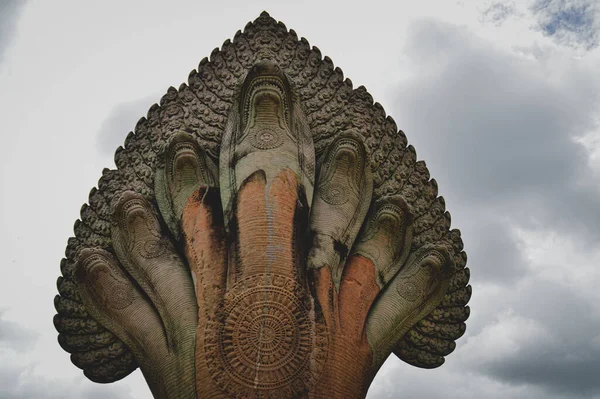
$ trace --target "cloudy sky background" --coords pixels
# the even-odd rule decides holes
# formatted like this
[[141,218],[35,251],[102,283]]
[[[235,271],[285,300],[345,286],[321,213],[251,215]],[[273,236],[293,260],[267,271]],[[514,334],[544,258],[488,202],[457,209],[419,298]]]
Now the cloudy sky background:
[[368,398],[600,398],[600,155],[600,3],[593,0],[455,1],[386,2],[373,0],[355,2],[293,1],[105,1],[101,2],[0,0],[0,157],[1,161],[0,288],[0,398],[145,398],[150,396],[139,371],[114,385],[97,385],[87,380],[58,345],[52,321],[60,259],[78,213],[104,167],[115,167],[111,156],[137,121],[170,86],[178,87],[199,61],[265,10],[314,44],[351,78],[355,87],[363,84],[397,122],[437,180],[456,227],[462,230],[474,287],[467,332],[442,368],[422,371],[391,357],[373,382]]

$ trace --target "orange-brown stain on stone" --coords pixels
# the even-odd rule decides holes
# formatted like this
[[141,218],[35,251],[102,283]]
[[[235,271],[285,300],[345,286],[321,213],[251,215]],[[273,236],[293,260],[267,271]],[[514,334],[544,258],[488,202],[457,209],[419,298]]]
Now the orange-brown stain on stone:
[[268,226],[265,189],[266,185],[265,175],[263,171],[257,171],[247,178],[242,184],[238,193],[236,214],[238,231],[237,247],[235,250],[237,253],[234,260],[236,274],[230,284],[249,276],[264,272],[266,261],[266,250],[268,243]]
[[[368,311],[379,291],[375,278],[375,267],[369,259],[355,254],[346,263],[339,292],[335,289],[329,266],[313,271],[315,296],[319,305],[316,323],[324,321],[327,325],[329,346],[326,364],[315,386],[302,397],[317,399],[332,398],[347,399],[364,397],[373,376],[370,372],[372,356],[365,334],[365,323]],[[268,260],[274,274],[285,275],[297,279],[294,266],[299,244],[295,239],[296,215],[298,208],[298,182],[294,173],[285,169],[275,177],[268,188],[263,174],[259,171],[246,180],[239,192],[236,211],[240,254],[236,257],[244,262],[243,273],[247,276],[265,273]],[[199,308],[196,348],[196,382],[198,398],[225,398],[230,396],[216,384],[208,367],[205,349],[206,341],[206,323],[220,323],[215,314],[222,305],[226,287],[227,252],[217,193],[212,189],[200,188],[188,201],[183,213],[182,227],[186,241],[186,252],[191,270],[197,277],[197,292]]]
[[365,324],[369,309],[377,296],[380,290],[376,280],[376,274],[375,267],[371,260],[365,257],[358,255],[352,255],[348,261],[345,267],[338,297],[339,299],[339,320],[342,330],[348,333],[353,331],[356,337],[364,338],[365,328]]
[[197,398],[228,398],[225,394],[215,385],[207,369],[204,350],[205,330],[206,323],[210,321],[214,322],[225,292],[227,258],[220,200],[218,190],[214,188],[201,187],[189,197],[183,212],[181,224],[185,239],[185,252],[191,272],[195,279],[196,293],[198,304],[198,324],[196,336],[195,366]]
[[289,169],[284,169],[274,178],[269,191],[268,215],[269,219],[269,251],[268,255],[271,266],[271,271],[275,273],[293,278],[298,276],[295,270],[295,264],[297,247],[295,242],[295,230],[296,224],[294,219],[298,202],[298,179],[295,173]]
[[308,395],[312,399],[330,398],[335,399],[364,398],[368,387],[374,375],[370,372],[372,359],[372,354],[366,338],[365,323],[369,309],[379,292],[379,288],[375,279],[375,267],[370,259],[356,255],[349,258],[345,267],[339,292],[335,290],[332,280],[330,267],[325,267],[313,271],[315,282],[315,294],[328,327],[330,336],[329,356],[325,370],[314,390]]
[[236,215],[238,231],[238,253],[235,260],[236,270],[240,270],[240,276],[236,280],[260,273],[276,274],[294,278],[298,276],[294,266],[296,258],[295,231],[295,223],[294,219],[298,202],[298,179],[295,173],[289,169],[284,169],[273,178],[268,188],[263,171],[258,171],[251,175],[242,185],[238,194]]
[[181,224],[185,239],[185,250],[191,272],[195,280],[197,298],[199,306],[205,306],[210,309],[215,308],[217,298],[222,298],[225,287],[224,277],[226,273],[226,255],[225,240],[218,191],[212,188],[201,187],[191,195],[187,202],[183,212]]

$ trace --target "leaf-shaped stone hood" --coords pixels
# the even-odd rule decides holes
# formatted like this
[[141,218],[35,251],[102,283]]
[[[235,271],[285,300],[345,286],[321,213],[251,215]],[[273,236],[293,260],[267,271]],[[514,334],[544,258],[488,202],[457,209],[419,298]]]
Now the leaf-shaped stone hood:
[[[455,340],[464,333],[471,291],[465,253],[459,230],[450,230],[450,216],[424,161],[417,161],[415,150],[393,120],[362,86],[355,89],[328,57],[323,57],[318,49],[263,12],[257,19],[205,58],[178,89],[170,88],[158,105],[154,103],[115,153],[116,170],[104,170],[97,187],[91,190],[88,203],[81,207],[81,219],[75,222],[75,236],[69,239],[57,284],[59,293],[55,299],[57,314],[54,319],[60,345],[71,354],[72,361],[92,381],[105,383],[119,380],[140,366],[139,355],[115,333],[115,328],[92,310],[76,273],[86,248],[103,254],[103,262],[118,264],[124,251],[115,242],[115,208],[119,198],[133,191],[146,206],[156,208],[162,229],[174,242],[173,249],[183,256],[186,236],[180,225],[184,205],[174,207],[167,174],[176,142],[189,142],[189,155],[198,157],[199,168],[206,172],[201,183],[215,188],[220,177],[221,194],[214,201],[222,203],[225,220],[224,234],[233,234],[229,220],[236,220],[238,188],[224,189],[234,165],[224,154],[232,145],[226,134],[236,136],[235,118],[243,127],[248,115],[231,116],[245,108],[238,103],[250,70],[257,65],[276,65],[289,89],[287,104],[285,119],[304,126],[297,129],[309,136],[300,144],[298,174],[307,177],[298,183],[303,193],[298,200],[312,219],[304,227],[307,243],[301,262],[307,261],[307,270],[321,270],[321,259],[337,259],[324,261],[331,269],[331,292],[341,295],[347,275],[358,279],[372,267],[371,285],[346,301],[370,297],[371,304],[364,311],[364,323],[356,327],[369,343],[370,360],[359,393],[365,393],[372,378],[390,352],[412,365],[428,368],[438,367],[455,347]],[[326,305],[298,305],[307,312],[302,320],[316,324],[311,333],[316,341],[322,333],[330,343],[310,344],[317,348],[329,347],[324,351],[327,361],[343,362],[343,357],[335,358],[336,340],[335,323],[318,328],[320,316],[327,320]],[[318,379],[339,378],[322,370],[325,360],[313,360],[312,380],[284,385],[264,385],[270,394],[311,392]],[[340,214],[352,214],[339,236],[331,232],[332,223],[319,223],[337,212],[331,206],[343,206],[348,189],[360,197],[352,211],[341,210]],[[343,170],[345,159],[354,159],[345,170],[356,170],[356,190],[351,183],[339,183],[336,170]],[[233,398],[247,393],[227,391],[229,383],[212,373],[217,386]],[[257,150],[272,151],[273,137],[268,132],[258,137],[264,147]],[[407,316],[400,310],[421,298],[430,299]],[[306,285],[299,285],[315,298],[319,296],[309,276]],[[349,267],[352,257],[359,260],[356,267]],[[316,253],[322,244],[327,256]],[[295,302],[295,298],[281,294],[283,299]],[[294,374],[282,373],[292,381]],[[239,375],[232,371],[228,378]]]

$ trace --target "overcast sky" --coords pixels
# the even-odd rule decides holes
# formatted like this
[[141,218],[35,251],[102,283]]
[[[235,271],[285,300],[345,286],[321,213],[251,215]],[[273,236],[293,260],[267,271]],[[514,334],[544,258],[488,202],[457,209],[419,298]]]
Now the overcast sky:
[[100,385],[88,381],[58,345],[52,321],[60,260],[80,208],[105,167],[114,167],[112,156],[136,122],[172,86],[178,87],[204,57],[265,10],[329,56],[357,86],[364,85],[394,119],[427,164],[452,215],[452,226],[462,230],[474,287],[467,332],[441,369],[421,371],[391,356],[371,386],[368,399],[401,398],[600,398],[600,4],[597,0],[439,1],[286,1],[28,1],[0,0],[0,163],[1,167],[0,280],[0,398],[145,398],[150,396],[139,370],[116,384]]

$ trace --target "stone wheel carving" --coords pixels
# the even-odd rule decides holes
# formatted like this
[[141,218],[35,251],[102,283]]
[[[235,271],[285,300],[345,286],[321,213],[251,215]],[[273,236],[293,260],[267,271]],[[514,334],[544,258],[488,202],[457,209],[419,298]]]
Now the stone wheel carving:
[[[380,366],[391,352],[412,365],[427,368],[439,367],[465,331],[471,287],[459,230],[450,230],[450,216],[423,161],[418,161],[405,136],[362,86],[354,90],[339,68],[302,38],[264,13],[206,58],[179,89],[170,88],[159,104],[153,105],[115,153],[116,170],[104,169],[97,188],[92,189],[68,243],[57,285],[55,324],[60,345],[71,354],[71,360],[90,380],[104,383],[120,380],[140,366],[156,397],[194,397],[212,383],[209,397],[293,397],[310,392],[316,397],[362,397]],[[255,264],[251,246],[240,244],[241,237],[260,230],[262,225],[241,213],[252,189],[276,185],[299,188],[287,234],[292,250],[287,258],[267,239],[264,261]],[[165,354],[150,350],[137,340],[130,340],[131,331],[155,323],[164,327],[154,338],[165,345]],[[280,125],[252,121],[275,100]],[[153,270],[170,270],[163,287],[154,280]],[[206,227],[193,218],[207,211]],[[266,212],[280,212],[281,206],[272,208],[267,197]],[[268,87],[263,100],[255,87]],[[170,379],[175,369],[181,380],[161,383]],[[281,76],[280,81],[269,81],[266,76]],[[189,382],[190,389],[182,388],[181,379]],[[252,108],[261,101],[264,110]],[[271,201],[281,201],[276,191]]]
[[254,391],[254,397],[259,397],[260,391],[269,391],[276,397],[291,397],[307,390],[316,382],[324,367],[328,349],[326,332],[319,330],[313,331],[310,320],[310,305],[307,297],[298,297],[293,293],[302,293],[303,289],[293,280],[283,276],[256,275],[242,281],[230,290],[230,295],[225,300],[224,323],[207,323],[205,330],[205,357],[210,360],[209,365],[210,372],[222,389],[234,396],[249,389]]

